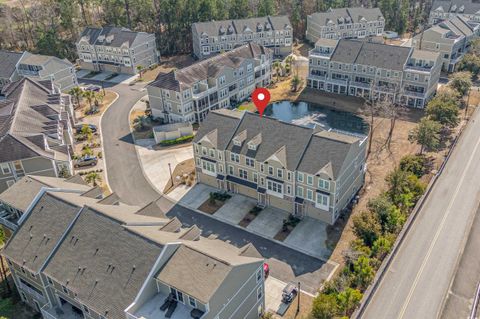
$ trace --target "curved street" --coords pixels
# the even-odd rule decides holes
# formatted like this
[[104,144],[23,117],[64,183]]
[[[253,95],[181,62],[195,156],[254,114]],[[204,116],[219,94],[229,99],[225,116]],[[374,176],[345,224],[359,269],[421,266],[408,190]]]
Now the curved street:
[[142,85],[135,85],[119,84],[109,88],[119,94],[117,101],[108,108],[101,120],[101,132],[103,139],[104,154],[107,177],[110,188],[114,192],[121,198],[122,202],[127,204],[141,206],[150,202],[159,197],[159,195],[145,178],[142,169],[138,160],[133,138],[130,132],[129,121],[129,113],[134,104],[141,98],[147,94]]

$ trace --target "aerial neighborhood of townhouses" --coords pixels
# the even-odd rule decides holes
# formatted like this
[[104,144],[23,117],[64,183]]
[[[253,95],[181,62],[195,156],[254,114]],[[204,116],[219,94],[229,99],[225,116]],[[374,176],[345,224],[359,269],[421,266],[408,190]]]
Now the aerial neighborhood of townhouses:
[[480,269],[478,265],[479,203],[480,122],[477,107],[480,102],[480,2],[473,0],[434,1],[426,4],[401,1],[370,7],[355,2],[343,9],[330,2],[303,1],[303,5],[287,0],[233,1],[192,1],[187,4],[133,1],[106,4],[83,2],[69,4],[72,16],[55,0],[51,7],[30,2],[0,2],[0,22],[13,24],[0,33],[0,318],[101,319],[373,318],[477,318],[480,314]]

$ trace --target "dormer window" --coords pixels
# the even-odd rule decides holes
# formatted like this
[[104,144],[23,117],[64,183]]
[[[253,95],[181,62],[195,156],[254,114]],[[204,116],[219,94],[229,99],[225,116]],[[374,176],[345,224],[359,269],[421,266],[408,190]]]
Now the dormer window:
[[248,149],[253,150],[255,151],[257,148],[257,146],[256,145],[252,143],[248,143]]
[[241,142],[237,140],[233,140],[233,144],[236,146],[240,146],[243,144]]

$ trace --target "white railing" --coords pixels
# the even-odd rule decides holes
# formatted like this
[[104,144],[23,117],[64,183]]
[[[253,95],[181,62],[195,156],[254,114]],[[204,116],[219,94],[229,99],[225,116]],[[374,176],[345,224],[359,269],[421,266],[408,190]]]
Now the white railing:
[[14,223],[10,222],[7,218],[3,217],[0,217],[0,224],[1,224],[14,231],[17,230],[18,227],[19,226]]

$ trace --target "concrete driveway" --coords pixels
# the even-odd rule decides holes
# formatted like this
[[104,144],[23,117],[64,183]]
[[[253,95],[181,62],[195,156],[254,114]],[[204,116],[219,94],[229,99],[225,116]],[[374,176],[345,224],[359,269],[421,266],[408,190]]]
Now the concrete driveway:
[[327,224],[321,221],[309,217],[305,217],[293,230],[285,240],[284,243],[296,248],[305,250],[312,254],[320,257],[321,258],[329,258],[331,251],[326,247],[327,233]]
[[191,208],[196,209],[206,201],[209,197],[210,192],[218,191],[216,189],[206,185],[202,184],[197,184],[189,190],[180,200],[180,203]]
[[159,192],[163,192],[164,189],[170,178],[169,166],[168,165],[170,162],[172,173],[177,164],[188,159],[193,159],[193,149],[192,145],[187,145],[182,147],[161,149],[155,150],[151,147],[156,144],[152,138],[148,140],[136,140],[136,149],[146,176]]
[[223,206],[216,212],[215,212],[214,216],[227,222],[234,224],[238,224],[251,209],[256,206],[257,201],[255,200],[241,195],[235,194],[231,199],[227,200]]
[[258,233],[263,234],[268,237],[273,238],[281,229],[283,225],[283,220],[288,218],[289,213],[272,207],[268,207],[263,210],[260,213],[247,227],[248,230]]

